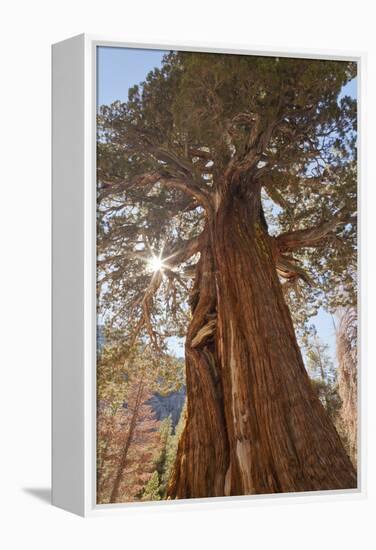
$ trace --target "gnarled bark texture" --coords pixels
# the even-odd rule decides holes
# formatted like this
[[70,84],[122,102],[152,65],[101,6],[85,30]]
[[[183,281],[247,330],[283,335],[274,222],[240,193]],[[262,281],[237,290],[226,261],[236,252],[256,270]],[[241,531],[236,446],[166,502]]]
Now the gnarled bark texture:
[[177,460],[168,494],[173,498],[222,496],[229,460],[229,452],[222,392],[222,377],[218,369],[219,363],[215,348],[214,335],[216,320],[216,295],[213,257],[210,247],[206,244],[198,264],[195,282],[191,300],[192,318],[186,340],[187,421],[178,448]]
[[207,237],[197,269],[192,306],[192,317],[186,343],[187,396],[188,400],[187,423],[180,442],[174,471],[168,493],[171,498],[181,498],[356,488],[356,474],[337,433],[312,387],[297,343],[289,310],[285,303],[277,274],[272,242],[263,219],[258,185],[242,185],[241,181],[230,181],[224,185],[208,220],[206,231]]

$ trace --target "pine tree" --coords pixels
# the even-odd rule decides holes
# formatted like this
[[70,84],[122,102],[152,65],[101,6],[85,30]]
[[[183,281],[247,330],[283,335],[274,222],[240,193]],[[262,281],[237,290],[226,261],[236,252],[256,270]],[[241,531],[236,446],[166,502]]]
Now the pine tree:
[[155,470],[145,487],[144,494],[143,492],[142,500],[147,501],[156,501],[161,500],[160,491],[159,479],[158,472],[156,471]]
[[180,416],[179,420],[175,428],[175,433],[171,434],[171,435],[168,441],[165,466],[162,478],[163,487],[166,494],[168,493],[168,488],[173,471],[173,468],[175,463],[178,450],[179,443],[181,439],[185,426],[186,422],[187,406],[187,400],[185,400]]
[[164,499],[166,496],[166,489],[171,470],[176,457],[177,446],[176,441],[177,436],[173,433],[172,420],[170,415],[161,422],[160,428],[161,448],[156,464],[160,482],[160,494]]
[[304,337],[305,356],[307,369],[312,381],[320,399],[338,431],[339,421],[338,417],[341,401],[338,392],[337,373],[329,352],[329,346],[321,341],[315,329],[311,329],[308,337]]
[[[97,386],[98,400],[97,423],[97,499],[99,503],[139,500],[155,469],[155,454],[160,444],[159,429],[160,423],[155,419],[155,415],[149,403],[153,391],[175,387],[171,382],[174,372],[179,376],[179,364],[172,357],[156,358],[152,352],[144,347],[135,348],[130,354],[128,348],[115,344],[116,337],[102,352],[97,365]],[[166,369],[170,370],[166,380],[164,376]]]

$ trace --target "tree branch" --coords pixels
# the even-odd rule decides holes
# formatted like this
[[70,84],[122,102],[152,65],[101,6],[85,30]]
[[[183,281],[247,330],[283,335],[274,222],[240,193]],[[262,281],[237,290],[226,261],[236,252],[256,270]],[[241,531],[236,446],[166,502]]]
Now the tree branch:
[[[153,327],[151,317],[154,297],[159,289],[163,279],[163,268],[153,273],[152,277],[142,299],[135,304],[141,306],[141,316],[131,334],[131,347],[133,346],[142,328],[145,327],[152,343],[156,350],[160,350],[157,334]],[[200,251],[206,235],[203,233],[198,236],[180,243],[178,247],[175,246],[170,255],[161,258],[166,269],[166,273],[169,278],[175,276],[184,287],[186,288],[179,275],[173,272],[172,268],[187,260],[192,256]],[[135,253],[135,257],[142,257],[144,260],[147,256],[146,250]]]
[[201,205],[208,211],[211,207],[210,191],[200,187],[194,182],[192,180],[175,178],[166,177],[162,177],[159,181],[164,186],[178,189],[182,191],[188,195],[192,197]]
[[132,332],[130,340],[130,348],[132,348],[135,343],[138,336],[143,327],[145,326],[151,341],[155,349],[159,350],[160,348],[157,335],[153,327],[151,319],[151,312],[153,305],[153,300],[162,282],[162,271],[156,271],[153,275],[143,297],[140,305],[142,312],[141,316]]
[[193,157],[198,157],[207,161],[212,160],[213,160],[213,154],[208,151],[202,148],[196,147],[189,147],[189,154]]
[[312,280],[308,274],[304,269],[299,266],[294,258],[288,258],[280,254],[275,258],[276,268],[277,272],[279,276],[287,280],[295,280],[301,278],[305,282],[310,285],[312,285]]
[[258,114],[251,114],[241,113],[233,119],[236,123],[241,122],[245,123],[246,117],[248,118],[249,134],[246,146],[246,152],[240,159],[236,154],[231,160],[227,170],[227,174],[234,172],[241,174],[249,171],[253,169],[261,159],[272,137],[274,130],[279,122],[280,114],[279,115],[280,106],[276,117],[269,121],[266,125],[264,129],[260,129],[261,119]]
[[157,159],[170,164],[176,168],[180,173],[181,171],[184,175],[186,174],[193,175],[193,165],[188,161],[179,157],[171,151],[160,147],[157,148],[151,148],[151,152]]
[[115,189],[122,190],[132,189],[136,187],[151,187],[158,183],[168,188],[173,188],[178,189],[197,201],[202,206],[206,209],[209,209],[211,204],[209,189],[205,189],[196,184],[190,176],[180,177],[176,177],[165,174],[159,171],[149,172],[136,177],[130,181],[109,182],[111,181],[102,182],[102,186],[105,190],[102,197],[103,199],[107,195],[111,195],[111,191]]
[[162,258],[163,262],[170,268],[173,268],[186,261],[201,250],[204,243],[205,238],[205,233],[202,233],[198,236],[181,242],[177,245],[174,246],[170,253],[166,258]]
[[275,238],[277,247],[280,252],[291,251],[299,248],[320,246],[325,238],[339,226],[346,224],[355,220],[356,216],[352,215],[343,207],[332,220],[323,222],[323,223],[315,227],[289,232],[283,233]]

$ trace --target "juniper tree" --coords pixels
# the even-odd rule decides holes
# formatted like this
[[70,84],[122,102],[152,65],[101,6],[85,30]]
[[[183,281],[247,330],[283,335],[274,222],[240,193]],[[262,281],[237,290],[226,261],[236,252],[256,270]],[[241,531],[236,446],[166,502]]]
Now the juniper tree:
[[354,62],[173,52],[165,56],[161,68],[150,72],[145,82],[130,89],[128,101],[101,107],[98,118],[98,277],[100,306],[129,342],[146,339],[163,354],[169,335],[185,336],[187,420],[179,445],[169,496],[178,498],[346,488],[356,486],[356,475],[337,434],[309,380],[295,334],[292,315],[299,327],[322,305],[329,309],[354,303],[356,279],[356,102],[349,97],[339,97],[344,85],[357,75]]

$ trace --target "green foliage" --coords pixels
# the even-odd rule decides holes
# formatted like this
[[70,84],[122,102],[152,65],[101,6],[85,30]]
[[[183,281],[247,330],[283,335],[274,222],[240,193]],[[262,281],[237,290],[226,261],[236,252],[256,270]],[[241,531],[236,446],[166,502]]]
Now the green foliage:
[[[158,481],[158,493],[161,498],[166,498],[166,493],[168,484],[175,461],[179,442],[181,436],[186,422],[186,404],[184,404],[179,421],[175,428],[175,432],[173,429],[171,416],[166,417],[161,423],[159,428],[160,438],[160,450],[155,462],[156,469],[153,475]],[[155,481],[153,481],[153,486],[157,486]]]
[[146,484],[142,498],[142,500],[147,501],[156,501],[161,500],[160,492],[159,479],[158,472],[156,471],[155,470],[147,484]]
[[[145,379],[149,392],[165,393],[182,385],[184,377],[180,362],[168,355],[166,340],[172,336],[184,336],[189,322],[192,279],[200,248],[191,244],[208,234],[208,221],[219,204],[223,191],[241,183],[244,200],[251,195],[250,189],[261,189],[261,208],[255,209],[257,220],[240,220],[244,224],[255,222],[262,236],[261,221],[265,218],[274,259],[294,321],[305,347],[307,367],[322,401],[336,423],[339,404],[335,373],[326,348],[309,329],[309,320],[322,306],[329,312],[356,302],[356,140],[357,104],[350,97],[339,98],[344,86],[357,75],[354,62],[175,52],[165,55],[161,68],[150,72],[144,82],[130,88],[128,101],[101,107],[98,116],[97,162],[98,176],[97,216],[98,268],[98,308],[111,335],[98,363],[98,400],[101,418],[98,462],[109,480],[108,464],[116,463],[124,443],[124,428],[130,420],[124,402],[134,408],[135,384]],[[183,413],[174,434],[170,417],[161,423],[158,431],[145,402],[137,441],[142,443],[129,452],[128,477],[123,480],[122,491],[133,498],[156,500],[164,497],[185,419]],[[277,237],[311,228],[319,228],[334,220],[340,220],[315,240],[284,249]],[[153,255],[163,258],[163,269],[151,271],[148,262]],[[278,261],[282,256],[288,271],[278,270]],[[269,249],[261,238],[262,252],[269,254]]]
[[325,407],[332,421],[336,426],[338,430],[339,415],[341,406],[341,400],[339,396],[337,386],[325,381],[318,379],[313,379],[312,382],[315,388],[322,403]]
[[328,345],[323,343],[318,336],[315,329],[311,329],[309,336],[304,338],[305,355],[307,368],[312,378],[317,379],[324,383],[331,385],[335,384],[336,380],[336,373],[334,364],[330,357]]
[[[348,97],[339,98],[343,86],[356,76],[356,64],[352,62],[178,52],[172,52],[165,57],[161,68],[150,72],[144,82],[129,89],[129,101],[101,107],[98,118],[98,291],[100,309],[122,333],[124,339],[131,338],[133,329],[144,314],[143,299],[152,279],[145,265],[152,252],[171,257],[184,241],[198,235],[202,231],[205,219],[203,207],[180,189],[162,185],[155,174],[168,178],[189,179],[199,189],[214,191],[220,186],[225,172],[230,164],[244,162],[251,147],[258,151],[258,160],[249,173],[250,180],[260,182],[263,188],[263,205],[271,234],[318,226],[344,209],[353,215],[356,211],[356,102]],[[285,284],[285,294],[297,327],[302,329],[322,305],[329,311],[354,303],[356,294],[356,221],[354,215],[347,224],[340,225],[316,246],[298,248],[293,257],[310,275],[315,285],[309,286],[301,278]],[[183,336],[189,318],[188,295],[190,284],[190,266],[196,261],[194,256],[182,260],[179,266],[165,272],[160,284],[153,288],[153,299],[148,305],[148,313],[162,349],[167,336]],[[150,333],[145,324],[141,330],[141,337],[148,340]]]
[[159,474],[154,476],[156,450],[168,448],[167,438],[171,435],[171,427],[166,426],[167,422],[163,423],[159,434],[160,422],[157,421],[149,402],[153,392],[171,392],[180,386],[184,378],[182,362],[170,356],[156,354],[150,346],[138,345],[130,349],[122,340],[117,331],[107,331],[106,344],[97,360],[97,463],[98,485],[97,489],[98,501],[102,503],[110,502],[113,488],[121,464],[125,455],[124,469],[121,473],[121,478],[118,501],[138,500],[146,495],[145,500],[155,500],[165,490],[156,485],[156,477],[159,485]]
[[313,385],[321,401],[328,413],[339,434],[346,449],[348,449],[348,439],[344,423],[341,417],[342,402],[339,390],[337,372],[334,364],[330,357],[329,351],[329,347],[320,340],[313,329],[308,336],[304,336],[304,345],[306,365]]
[[128,388],[133,381],[141,376],[146,380],[150,391],[165,394],[180,389],[184,381],[184,365],[179,359],[167,354],[162,355],[155,352],[151,346],[140,344],[129,348],[120,331],[108,330],[106,334],[107,343],[102,352],[97,362],[97,397],[99,401],[104,400],[110,402],[115,409],[121,407]]
[[171,475],[175,460],[180,439],[185,426],[186,420],[186,402],[185,402],[180,416],[179,421],[175,428],[175,432],[170,434],[167,440],[166,445],[165,459],[162,472],[161,478],[162,482],[163,494],[165,495],[168,483]]
[[[341,313],[340,329],[337,328],[337,368],[331,358],[329,348],[318,336],[315,328],[311,327],[300,337],[305,365],[312,384],[338,433],[347,452],[352,461],[356,466],[356,412],[357,408],[356,387],[356,380],[357,372],[356,365],[353,361],[356,354],[356,311],[349,309]],[[344,363],[347,359],[351,364],[350,370]],[[351,339],[347,339],[351,333]]]

